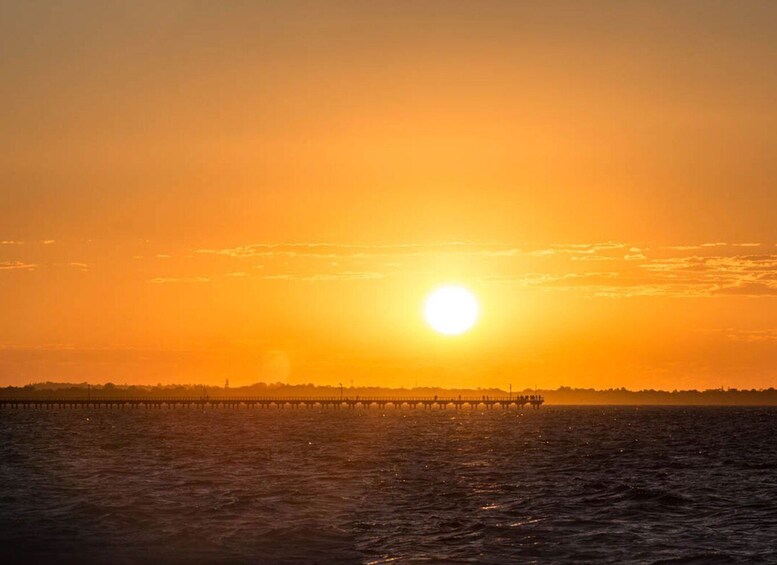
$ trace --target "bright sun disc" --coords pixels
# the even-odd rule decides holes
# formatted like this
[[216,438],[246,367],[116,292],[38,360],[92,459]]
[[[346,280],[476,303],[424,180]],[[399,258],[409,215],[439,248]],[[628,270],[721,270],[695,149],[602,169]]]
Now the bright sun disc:
[[426,300],[424,308],[424,315],[427,322],[434,330],[447,335],[458,335],[470,329],[476,321],[479,313],[479,307],[475,296],[468,290],[462,287],[454,286],[445,286],[433,291]]

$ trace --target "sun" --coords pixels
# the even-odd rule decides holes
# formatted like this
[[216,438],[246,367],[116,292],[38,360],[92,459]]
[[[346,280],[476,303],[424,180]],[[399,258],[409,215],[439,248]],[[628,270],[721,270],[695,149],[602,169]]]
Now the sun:
[[447,285],[434,290],[427,298],[424,307],[424,316],[427,322],[435,331],[448,335],[457,335],[465,332],[471,328],[477,320],[479,313],[479,306],[474,294],[467,289],[459,286]]

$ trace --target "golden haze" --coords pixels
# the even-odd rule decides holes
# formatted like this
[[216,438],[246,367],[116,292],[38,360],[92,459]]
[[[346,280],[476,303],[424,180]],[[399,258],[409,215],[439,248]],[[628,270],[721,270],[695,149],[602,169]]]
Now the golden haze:
[[[3,51],[1,104],[0,187],[0,385],[55,380],[136,383],[281,381],[396,386],[452,386],[688,388],[774,386],[777,367],[777,244],[775,173],[775,7],[767,2],[742,11],[733,4],[687,3],[672,6],[611,2],[606,10],[584,11],[575,2],[524,3],[488,2],[339,2],[251,5],[136,2],[130,9],[95,2],[88,11],[26,3],[0,8]],[[470,332],[454,337],[438,336],[423,322],[422,301],[432,289],[451,280],[472,289],[481,304],[480,321]]]

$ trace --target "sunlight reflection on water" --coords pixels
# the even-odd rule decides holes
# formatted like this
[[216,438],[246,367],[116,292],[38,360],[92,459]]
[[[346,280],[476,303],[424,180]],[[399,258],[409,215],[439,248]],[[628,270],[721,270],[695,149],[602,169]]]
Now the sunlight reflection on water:
[[0,543],[21,557],[45,560],[70,553],[88,560],[256,560],[268,562],[386,562],[415,560],[503,562],[513,560],[648,561],[696,557],[706,562],[727,559],[777,559],[777,516],[772,499],[777,483],[777,449],[774,440],[777,409],[757,408],[563,408],[550,406],[538,411],[464,411],[456,413],[416,410],[47,410],[3,410],[0,414]]

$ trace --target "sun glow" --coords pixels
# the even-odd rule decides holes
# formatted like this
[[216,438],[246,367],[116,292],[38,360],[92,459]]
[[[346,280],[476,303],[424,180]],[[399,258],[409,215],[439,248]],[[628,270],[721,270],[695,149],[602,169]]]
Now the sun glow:
[[449,285],[439,288],[430,294],[426,300],[424,308],[424,316],[428,324],[436,331],[448,335],[458,335],[470,329],[475,323],[479,314],[479,305],[474,295],[468,290],[462,287]]

